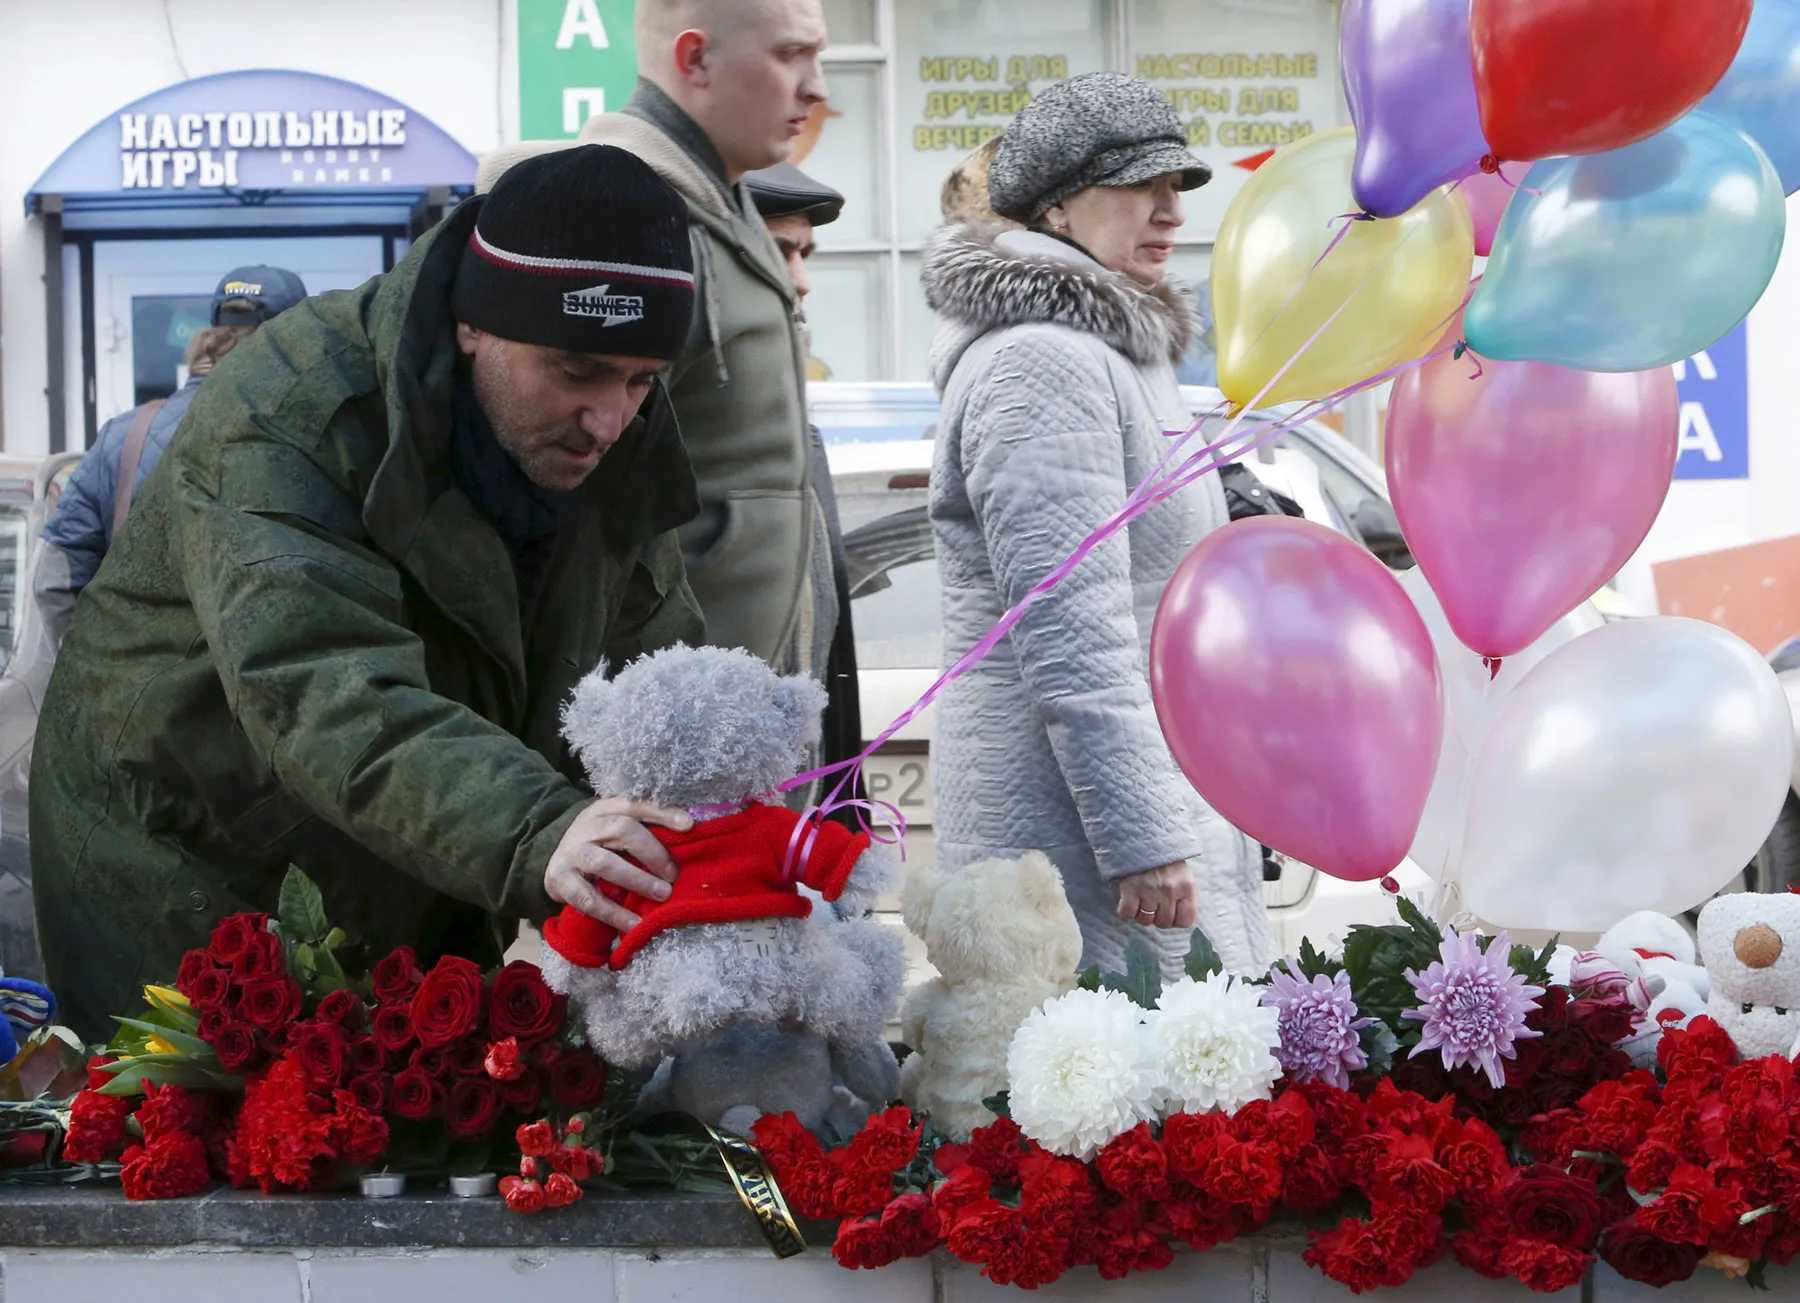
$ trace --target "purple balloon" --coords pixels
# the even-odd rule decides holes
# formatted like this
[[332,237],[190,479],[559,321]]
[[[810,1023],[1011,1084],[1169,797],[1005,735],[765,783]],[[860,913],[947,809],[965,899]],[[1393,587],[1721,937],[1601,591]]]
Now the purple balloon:
[[1283,517],[1253,517],[1234,523],[1204,538],[1178,567],[1160,605],[1151,643],[1152,690],[1161,727],[1175,758],[1192,783],[1223,817],[1251,836],[1333,876],[1357,882],[1379,878],[1401,863],[1414,837],[1435,775],[1443,728],[1442,688],[1430,636],[1412,601],[1380,560],[1318,523]]
[[1341,23],[1340,52],[1347,98],[1358,141],[1353,177],[1354,200],[1366,211],[1384,219],[1403,215],[1436,188],[1467,175],[1489,151],[1481,126],[1470,44],[1470,0],[1346,0]]
[[1619,373],[1585,372],[1539,362],[1479,361],[1444,355],[1420,366],[1397,381],[1388,410],[1386,454],[1390,492],[1404,537],[1460,642],[1486,657],[1506,657],[1521,652],[1614,576],[1645,539],[1667,495],[1678,450],[1679,404],[1672,369]]

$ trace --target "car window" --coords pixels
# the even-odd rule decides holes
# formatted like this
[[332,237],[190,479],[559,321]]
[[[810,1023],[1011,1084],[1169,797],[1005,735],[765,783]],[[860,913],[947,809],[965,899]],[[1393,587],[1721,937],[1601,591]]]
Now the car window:
[[1369,550],[1393,569],[1409,569],[1414,563],[1401,535],[1397,518],[1387,497],[1329,454],[1327,449],[1304,438],[1281,439],[1280,447],[1302,451],[1311,461],[1317,473],[1319,489],[1334,517],[1329,523]]
[[839,499],[859,669],[910,669],[938,667],[941,660],[942,630],[939,588],[932,533],[922,490],[899,490],[876,494],[855,494]]

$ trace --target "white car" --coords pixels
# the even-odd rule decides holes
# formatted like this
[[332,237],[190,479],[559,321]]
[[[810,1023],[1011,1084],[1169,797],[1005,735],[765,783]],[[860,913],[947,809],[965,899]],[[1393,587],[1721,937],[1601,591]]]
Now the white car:
[[[929,384],[810,384],[809,405],[826,444],[844,532],[855,626],[863,731],[870,741],[921,696],[942,671],[942,638],[938,582],[927,503],[937,396]],[[1329,428],[1313,421],[1298,427],[1244,461],[1261,481],[1298,502],[1306,516],[1359,541],[1396,570],[1412,566],[1388,499],[1382,469]],[[1392,898],[1377,884],[1349,884],[1275,853],[1266,864],[1266,897],[1278,949],[1295,954],[1303,936],[1326,949],[1356,923],[1386,924],[1398,921]],[[908,864],[931,858],[931,709],[896,734],[865,766],[871,794],[898,807],[908,820]],[[1423,902],[1431,884],[1409,861],[1393,875],[1408,895]],[[1221,397],[1215,389],[1187,388],[1184,394],[1195,413],[1220,410]]]

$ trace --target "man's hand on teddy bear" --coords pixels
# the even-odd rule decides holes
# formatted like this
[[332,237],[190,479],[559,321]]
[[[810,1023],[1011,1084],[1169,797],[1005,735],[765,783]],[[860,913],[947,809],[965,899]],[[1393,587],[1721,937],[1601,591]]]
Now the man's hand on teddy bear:
[[1179,861],[1116,880],[1119,890],[1119,917],[1147,926],[1190,930],[1196,926],[1195,879],[1187,861]]
[[628,893],[665,901],[678,872],[669,852],[644,825],[652,824],[680,832],[691,830],[694,820],[686,810],[660,808],[644,801],[605,797],[586,806],[571,823],[545,869],[545,892],[552,901],[570,906],[623,932],[637,925],[639,917],[609,897],[596,883],[608,884],[620,899]]

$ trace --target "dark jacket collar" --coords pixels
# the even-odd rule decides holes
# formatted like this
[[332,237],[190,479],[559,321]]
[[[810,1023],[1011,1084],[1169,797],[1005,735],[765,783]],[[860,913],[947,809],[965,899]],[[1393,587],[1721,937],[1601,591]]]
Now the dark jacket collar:
[[694,119],[664,91],[648,79],[640,76],[631,95],[621,111],[645,121],[658,128],[696,161],[716,183],[729,206],[742,207],[734,188],[729,179],[725,162],[711,139]]

